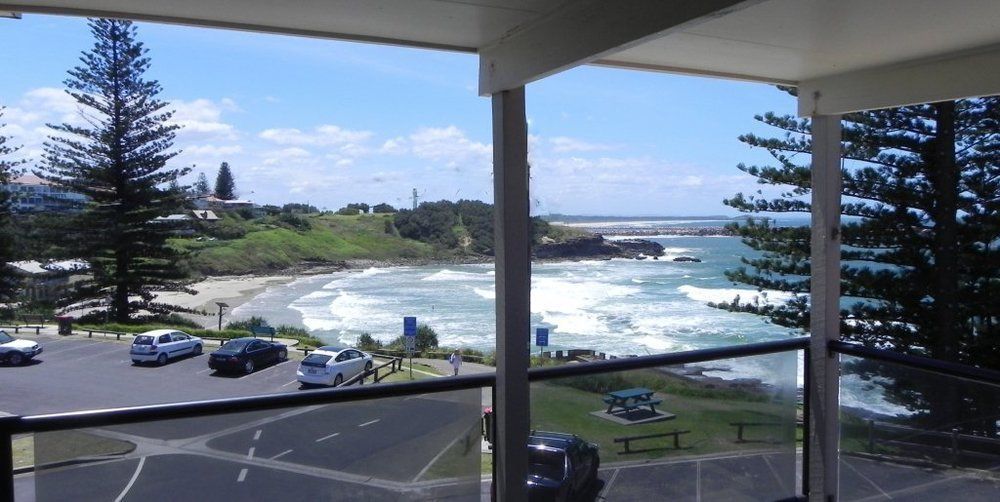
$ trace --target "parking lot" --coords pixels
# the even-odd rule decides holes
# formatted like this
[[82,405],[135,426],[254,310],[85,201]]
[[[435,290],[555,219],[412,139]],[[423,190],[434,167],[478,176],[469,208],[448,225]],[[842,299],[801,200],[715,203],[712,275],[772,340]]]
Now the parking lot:
[[217,347],[206,346],[204,354],[194,357],[181,357],[161,367],[150,365],[134,366],[129,355],[129,343],[94,338],[38,336],[19,334],[17,338],[35,340],[43,346],[43,353],[27,365],[15,367],[0,364],[0,412],[22,415],[196,400],[299,391],[295,373],[298,361],[293,359],[261,369],[249,375],[221,375],[209,370],[206,355]]
[[[173,500],[220,499],[230,497],[259,498],[266,494],[285,499],[449,498],[461,492],[476,499],[480,490],[479,443],[480,392],[449,393],[125,425],[82,431],[89,437],[134,445],[125,453],[107,456],[98,451],[74,451],[76,461],[16,476],[18,500],[66,500],[69,495],[79,500]],[[74,337],[20,336],[43,344],[43,354],[26,366],[0,366],[0,401],[3,411],[21,415],[285,392],[302,392],[294,375],[298,361],[294,359],[260,369],[249,375],[218,375],[206,367],[210,346],[203,355],[176,359],[164,366],[133,366],[127,343]],[[54,433],[35,434],[36,458],[51,458],[64,447]],[[178,476],[192,481],[178,484]]]
[[[18,500],[186,500],[237,498],[352,500],[488,500],[489,483],[480,476],[478,429],[481,393],[468,391],[115,426],[84,431],[87,435],[131,445],[125,453],[77,452],[78,461],[20,474],[14,479]],[[21,415],[286,392],[301,392],[295,377],[297,360],[289,360],[248,375],[220,376],[207,368],[207,354],[175,360],[164,366],[133,366],[127,343],[108,340],[21,335],[44,345],[38,360],[21,367],[0,366],[0,411]],[[603,445],[599,481],[590,495],[595,500],[650,500],[779,499],[793,492],[798,471],[794,452],[764,452],[685,459],[633,462],[616,455],[612,445]],[[997,500],[1000,485],[990,476],[971,476],[968,472],[927,469],[844,456],[841,468],[844,500],[929,499],[958,495],[964,500]],[[54,432],[35,435],[35,452],[42,458],[63,448]]]

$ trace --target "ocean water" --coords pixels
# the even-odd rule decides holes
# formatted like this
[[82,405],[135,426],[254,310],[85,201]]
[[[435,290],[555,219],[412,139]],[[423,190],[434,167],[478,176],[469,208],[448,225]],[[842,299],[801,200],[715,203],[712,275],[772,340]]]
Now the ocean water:
[[[783,339],[803,334],[768,322],[762,316],[729,312],[707,306],[709,302],[731,301],[738,296],[741,302],[782,302],[791,297],[788,293],[773,291],[758,292],[753,288],[728,281],[723,272],[739,266],[740,256],[753,256],[753,252],[735,237],[665,236],[650,239],[664,245],[665,253],[657,259],[636,260],[620,259],[535,263],[532,268],[532,328],[549,327],[549,350],[584,348],[616,355],[643,355]],[[373,268],[304,277],[285,285],[273,287],[233,311],[233,317],[265,316],[272,324],[299,324],[324,341],[353,344],[362,332],[387,342],[402,334],[403,316],[417,316],[418,322],[434,328],[442,345],[492,351],[495,346],[494,272],[492,264],[450,265]],[[708,365],[719,369],[705,374],[727,378],[750,377],[774,382],[776,378],[763,357]],[[701,263],[671,261],[680,255],[701,258]],[[803,383],[800,363],[797,383]]]

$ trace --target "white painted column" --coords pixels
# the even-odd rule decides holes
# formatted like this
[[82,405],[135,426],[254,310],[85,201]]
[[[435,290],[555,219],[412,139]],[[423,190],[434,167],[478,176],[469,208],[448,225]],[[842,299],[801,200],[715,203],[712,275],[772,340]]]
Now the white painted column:
[[827,351],[827,341],[839,339],[840,260],[841,150],[841,128],[839,115],[814,115],[812,119],[812,166],[811,173],[812,195],[811,230],[810,366],[809,391],[810,401],[810,424],[808,477],[809,485],[809,500],[815,502],[837,500],[839,476],[839,359],[837,354]]
[[524,86],[492,94],[493,120],[496,286],[496,353],[497,367],[494,409],[497,428],[495,463],[497,496],[499,501],[521,501],[527,499],[526,483],[528,474],[527,444],[530,422],[530,391],[528,379],[530,330],[530,253],[529,178],[527,158],[527,129]]

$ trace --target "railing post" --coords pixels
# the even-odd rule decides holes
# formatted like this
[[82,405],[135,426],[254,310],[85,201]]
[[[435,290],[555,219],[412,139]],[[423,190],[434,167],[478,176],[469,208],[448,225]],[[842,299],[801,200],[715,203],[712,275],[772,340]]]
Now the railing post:
[[828,341],[840,339],[840,260],[841,232],[840,222],[841,200],[841,128],[839,115],[817,115],[812,117],[811,221],[810,348],[810,392],[809,483],[809,501],[837,500],[839,469],[839,356],[828,348]]
[[496,320],[497,387],[494,410],[497,421],[497,434],[495,458],[498,500],[503,501],[527,500],[528,452],[527,446],[530,410],[530,388],[528,379],[530,330],[531,230],[527,152],[527,128],[524,86],[499,92],[492,95],[494,160],[493,167],[495,214]]
[[11,430],[8,424],[17,417],[8,417],[0,416],[0,501],[14,501],[14,471],[12,441],[13,437]]

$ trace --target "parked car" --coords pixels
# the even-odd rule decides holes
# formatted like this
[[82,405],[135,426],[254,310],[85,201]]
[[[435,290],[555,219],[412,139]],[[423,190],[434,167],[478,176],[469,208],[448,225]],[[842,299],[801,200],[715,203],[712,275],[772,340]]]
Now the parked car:
[[[587,442],[576,435],[552,432],[533,431],[528,439],[529,457],[527,488],[530,501],[565,501],[588,500],[588,491],[597,481],[597,475],[600,462],[598,446]],[[483,429],[487,441],[493,442],[495,423],[492,408],[488,408],[484,414]],[[491,486],[491,498],[496,499],[495,486]]]
[[535,431],[529,437],[529,476],[527,482],[530,501],[556,501],[577,500],[582,497],[597,479],[598,468],[600,463],[597,445],[592,444],[575,435],[560,433]]
[[271,342],[249,337],[228,340],[221,348],[210,354],[208,365],[211,369],[222,372],[243,372],[250,375],[256,368],[287,359],[287,348],[283,343]]
[[309,354],[300,364],[296,373],[299,382],[305,386],[312,385],[329,385],[336,386],[362,372],[369,372],[373,366],[373,359],[371,355],[354,348],[345,348],[334,346],[323,346]]
[[133,363],[138,364],[146,362],[155,362],[161,366],[166,364],[169,359],[185,355],[198,355],[202,353],[204,344],[202,339],[177,330],[162,329],[148,331],[135,336],[130,351],[130,355]]
[[19,365],[23,364],[42,352],[42,347],[36,342],[28,340],[17,339],[9,335],[4,331],[0,329],[0,362],[6,362],[12,365]]

